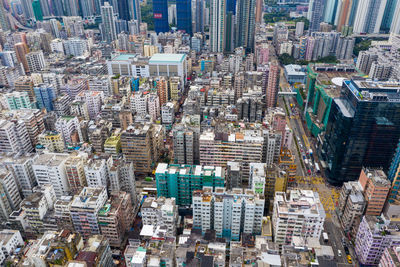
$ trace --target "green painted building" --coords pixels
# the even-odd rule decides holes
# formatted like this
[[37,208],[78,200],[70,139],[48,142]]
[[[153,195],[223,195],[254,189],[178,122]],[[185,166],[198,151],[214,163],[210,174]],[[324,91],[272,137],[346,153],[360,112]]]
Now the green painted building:
[[170,198],[175,197],[177,205],[192,205],[192,193],[196,190],[201,190],[203,186],[218,187],[224,187],[225,181],[225,172],[224,168],[220,167],[193,165],[183,165],[173,164],[159,163],[155,172],[157,189],[157,195]]
[[301,105],[305,110],[304,114],[307,127],[314,136],[318,136],[323,131],[324,131],[328,122],[330,112],[333,99],[339,97],[342,87],[343,80],[348,80],[355,76],[362,76],[362,73],[359,72],[353,64],[328,64],[322,63],[320,64],[309,64],[307,68],[307,77],[305,89],[307,93],[306,101],[301,103]]
[[26,109],[30,109],[34,108],[35,104],[30,102],[30,100],[29,96],[27,92],[23,92],[13,91],[15,92],[5,94],[5,98],[7,102],[9,109],[12,110]]
[[32,3],[33,12],[34,12],[35,19],[39,21],[43,21],[43,16],[41,8],[40,1],[38,0],[34,0]]

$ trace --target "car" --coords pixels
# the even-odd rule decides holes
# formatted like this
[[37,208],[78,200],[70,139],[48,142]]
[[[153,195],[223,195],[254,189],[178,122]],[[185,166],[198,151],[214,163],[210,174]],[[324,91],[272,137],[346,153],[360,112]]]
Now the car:
[[352,259],[350,255],[347,255],[347,260],[349,264],[352,264]]
[[347,246],[344,246],[344,248],[346,255],[347,255],[351,254],[349,252],[349,250]]
[[309,170],[308,169],[308,174],[311,175],[311,171]]
[[337,253],[340,258],[342,255],[342,254],[341,250],[338,250],[338,253]]

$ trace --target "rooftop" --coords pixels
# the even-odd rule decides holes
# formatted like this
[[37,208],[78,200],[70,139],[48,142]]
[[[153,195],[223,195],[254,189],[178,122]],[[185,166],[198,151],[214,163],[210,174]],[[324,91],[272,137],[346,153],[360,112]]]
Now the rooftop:
[[34,165],[45,165],[49,167],[54,167],[58,166],[64,161],[66,161],[69,156],[68,154],[52,153],[46,153],[41,155],[39,156],[41,157],[37,157],[33,164]]
[[3,244],[7,244],[12,237],[16,234],[20,232],[16,230],[12,230],[4,229],[0,231],[0,244],[3,243]]
[[123,61],[132,60],[138,56],[135,54],[122,54],[118,55],[111,59],[114,61]]
[[301,215],[313,216],[324,217],[326,216],[325,211],[320,201],[318,193],[310,190],[298,190],[290,190],[288,194],[284,192],[276,192],[275,195],[274,205],[277,209],[276,210],[280,216]]
[[368,102],[366,101],[383,102],[400,102],[400,81],[377,81],[369,79],[353,79],[349,81],[345,81],[345,85],[353,94],[355,98],[359,101],[363,101]]
[[369,169],[365,168],[364,171],[366,173],[367,177],[371,179],[375,186],[386,187],[391,187],[391,183],[388,179],[386,175],[383,170],[379,169]]
[[289,64],[291,65],[285,65],[285,70],[288,75],[306,75],[306,73],[302,71],[302,67],[299,65]]
[[185,59],[186,55],[184,54],[155,54],[150,58],[149,62],[150,64],[161,63],[180,63]]

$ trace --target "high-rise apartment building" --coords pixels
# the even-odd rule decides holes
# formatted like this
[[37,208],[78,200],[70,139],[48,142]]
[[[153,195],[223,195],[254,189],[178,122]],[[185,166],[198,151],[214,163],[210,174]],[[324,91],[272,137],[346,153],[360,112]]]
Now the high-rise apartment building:
[[262,158],[264,139],[261,131],[253,131],[249,130],[242,133],[217,133],[210,131],[206,131],[201,134],[199,138],[199,142],[200,164],[208,166],[219,166],[226,167],[228,161],[237,161],[241,163],[243,170],[243,180],[247,182],[249,173],[249,164],[253,162],[261,162]]
[[277,103],[277,99],[278,95],[279,85],[280,69],[278,64],[276,63],[270,63],[269,67],[268,78],[266,94],[266,101],[267,107],[275,107]]
[[102,102],[104,98],[103,92],[99,91],[81,91],[75,98],[75,100],[82,101],[86,102],[89,114],[90,119],[95,120],[99,113],[100,115]]
[[305,238],[315,238],[319,239],[322,233],[326,215],[323,207],[320,201],[318,193],[310,190],[291,190],[287,193],[283,192],[276,192],[274,202],[272,220],[274,227],[274,231],[275,243],[280,244],[291,244],[294,236]]
[[35,188],[33,194],[29,195],[22,201],[21,206],[21,210],[26,214],[25,218],[24,218],[28,226],[26,230],[29,233],[37,234],[38,233],[43,233],[45,230],[43,226],[43,220],[48,211],[52,210],[56,199],[56,195],[52,185],[51,184],[47,184],[42,186]]
[[192,205],[192,194],[194,190],[201,190],[205,185],[213,188],[220,187],[224,187],[225,179],[225,173],[224,169],[220,167],[192,165],[169,165],[165,163],[159,163],[156,170],[157,195],[169,198],[175,198],[177,205]]
[[157,91],[157,95],[158,93],[160,107],[167,103],[169,99],[168,80],[164,77],[159,77],[156,81]]
[[212,52],[223,52],[225,47],[225,24],[227,4],[227,0],[212,0],[210,3],[210,48]]
[[227,163],[226,174],[226,188],[227,190],[231,190],[234,188],[242,188],[242,173],[241,166],[239,162],[234,162],[232,161]]
[[53,85],[47,84],[40,84],[33,88],[33,90],[35,95],[38,108],[41,109],[45,108],[48,112],[53,110],[54,109],[53,105],[53,101],[56,97],[56,91]]
[[0,120],[0,152],[10,153],[23,153],[32,152],[33,150],[32,144],[29,138],[25,123],[23,121],[19,120],[12,121]]
[[342,187],[339,198],[338,203],[338,213],[341,224],[343,229],[345,233],[352,234],[357,231],[358,227],[359,218],[364,214],[366,204],[366,200],[363,194],[363,189],[358,181],[354,182],[345,182]]
[[386,4],[388,0],[380,0],[376,1],[372,0],[359,0],[357,11],[354,21],[353,31],[356,33],[379,33]]
[[134,218],[133,208],[131,201],[131,197],[129,193],[115,191],[111,193],[109,198],[102,208],[98,212],[98,221],[100,229],[101,234],[109,240],[110,246],[115,247],[121,247],[125,238],[125,234],[129,231]]
[[64,50],[65,48],[65,55],[77,57],[82,56],[88,51],[88,47],[87,40],[76,38],[68,38],[70,39],[64,41],[63,44]]
[[178,208],[176,204],[175,198],[166,198],[161,196],[156,198],[152,197],[149,197],[145,199],[141,207],[141,212],[143,225],[152,225],[156,227],[166,227],[168,236],[175,236],[178,220]]
[[169,30],[168,17],[168,1],[166,0],[154,0],[153,3],[153,13],[155,30],[157,34],[161,32],[168,32]]
[[195,14],[195,33],[199,32],[202,33],[204,32],[205,9],[205,1],[203,0],[195,0],[195,8],[194,6]]
[[365,265],[374,266],[378,265],[383,253],[385,249],[392,246],[396,246],[400,245],[400,237],[398,233],[399,222],[392,222],[384,216],[373,216],[367,215],[362,218],[355,240],[355,251],[358,260],[360,264]]
[[[400,1],[397,1],[397,3],[395,7],[388,10],[388,12],[393,12],[393,16],[391,21],[390,32],[396,34],[400,34],[400,16],[399,12],[394,12],[397,10],[399,10],[400,6]],[[390,2],[396,2],[393,0],[388,0],[388,4]],[[386,25],[388,25],[387,23]],[[384,21],[383,22],[384,24]]]
[[95,159],[93,158],[94,159],[89,159],[84,167],[85,174],[86,180],[88,187],[99,187],[106,186],[108,185],[109,177],[109,169],[111,168],[112,158],[109,158],[109,160],[102,158]]
[[66,161],[65,163],[66,175],[68,181],[69,187],[71,192],[75,194],[79,193],[83,187],[87,186],[86,178],[85,173],[84,167],[87,161],[86,157],[83,155],[70,155]]
[[[400,84],[389,82],[374,82],[360,78],[344,82],[340,98],[334,98],[330,113],[322,146],[323,148],[322,159],[328,166],[326,172],[329,182],[333,184],[341,184],[345,181],[356,180],[359,176],[362,166],[376,167],[378,168],[383,167],[384,172],[389,169],[390,161],[396,148],[400,135],[400,103],[397,99],[397,89],[400,88]],[[379,87],[379,93],[375,91]],[[392,110],[392,112],[387,112],[387,110]]]
[[15,88],[16,91],[21,92],[27,92],[31,103],[35,102],[36,100],[34,91],[33,87],[34,88],[33,82],[30,76],[20,76],[22,77],[18,77],[14,84]]
[[177,16],[177,26],[178,30],[182,31],[188,34],[192,35],[192,5],[191,7],[192,0],[177,0],[176,2]]
[[262,18],[264,7],[264,1],[262,0],[256,0],[255,18],[255,22],[258,23],[262,23],[262,22],[263,16]]
[[136,206],[137,202],[137,197],[135,181],[134,167],[132,162],[127,162],[126,160],[118,159],[118,161],[115,161],[112,167],[108,170],[109,178],[109,191],[123,191],[131,194],[131,198],[132,206]]
[[[0,169],[0,191],[2,196],[0,198],[1,198],[0,202],[2,202],[6,201],[8,205],[1,205],[0,212],[7,216],[1,216],[0,214],[0,217],[6,217],[8,218],[8,215],[13,211],[18,209],[22,200],[20,195],[18,186],[16,181],[16,177],[13,171],[1,168]],[[7,206],[11,207],[8,214],[4,208]]]
[[24,197],[26,197],[31,194],[33,189],[37,184],[37,183],[32,166],[33,163],[36,159],[38,155],[34,154],[24,154],[26,155],[21,155],[10,157],[3,156],[0,162],[0,165],[4,165],[8,169],[12,170],[15,175],[15,179],[19,189]]
[[355,1],[349,0],[341,0],[337,8],[338,8],[336,15],[335,22],[337,29],[337,31],[341,32],[344,26],[348,26],[349,24],[349,17],[352,5]]
[[121,148],[124,155],[128,162],[133,162],[134,164],[135,171],[145,173],[150,173],[153,167],[152,154],[153,147],[154,145],[151,140],[152,132],[152,126],[147,124],[145,125],[133,125],[129,126],[126,130],[122,132],[121,137]]
[[112,252],[107,238],[101,235],[97,235],[90,236],[87,240],[85,248],[80,252],[76,258],[77,261],[85,262],[89,265],[96,266],[113,266],[114,264],[112,256]]
[[216,188],[213,192],[213,188],[205,186],[202,190],[197,190],[193,192],[193,227],[201,230],[203,234],[208,230],[215,230],[217,236],[228,238],[234,240],[239,240],[242,233],[253,234],[261,234],[262,222],[265,201],[263,195],[259,195],[248,189],[241,189],[237,188],[227,191],[223,188]]
[[57,132],[46,131],[38,135],[38,143],[48,150],[50,152],[63,152],[64,150],[64,141],[61,134]]
[[325,7],[325,0],[310,0],[309,5],[307,16],[308,20],[310,21],[309,30],[310,33],[317,31],[319,31],[320,24],[323,20],[324,11]]
[[391,183],[387,178],[385,173],[380,169],[373,169],[363,168],[360,174],[359,183],[363,190],[364,197],[367,201],[365,215],[371,215],[378,216],[381,214],[391,187]]
[[264,195],[265,191],[266,175],[266,171],[267,167],[266,163],[250,163],[249,167],[250,171],[249,176],[249,188],[253,190],[256,194]]
[[237,0],[237,11],[236,15],[237,17],[237,21],[235,37],[235,43],[236,43],[235,47],[241,47],[245,48],[247,52],[254,52],[255,24],[255,16],[256,0]]
[[20,42],[21,43],[16,43],[14,46],[14,48],[18,62],[22,64],[23,67],[25,72],[29,72],[28,61],[27,63],[26,54],[30,53],[29,52],[29,49],[26,43]]
[[193,165],[195,160],[196,148],[198,151],[198,146],[195,146],[196,142],[195,138],[197,137],[197,145],[198,143],[198,139],[199,135],[189,129],[179,128],[173,128],[173,134],[174,162],[178,164],[186,164]]
[[46,66],[45,57],[44,59],[43,51],[34,51],[36,52],[32,52],[28,53],[25,55],[27,62],[29,70],[32,73],[42,71]]
[[43,12],[42,12],[40,0],[33,0],[32,3],[33,12],[36,20],[39,21],[43,21]]
[[379,264],[380,267],[395,267],[400,265],[400,246],[393,246],[385,248],[385,249],[380,261]]
[[396,0],[387,0],[385,7],[384,13],[383,14],[382,21],[380,29],[381,30],[385,32],[389,32],[390,29],[394,18],[398,12],[395,12],[398,1]]
[[5,11],[4,5],[0,5],[0,26],[3,31],[7,31],[10,30],[10,25],[8,21],[7,16],[6,9]]
[[170,99],[178,101],[181,95],[181,91],[183,86],[181,83],[181,81],[180,77],[170,77],[169,82]]
[[107,200],[107,192],[105,187],[84,187],[79,194],[80,195],[75,195],[70,207],[70,212],[72,221],[75,231],[81,234],[86,241],[92,235],[100,234],[99,219],[99,212],[104,206]]
[[32,168],[37,181],[39,186],[43,186],[51,184],[53,186],[56,196],[60,197],[68,194],[69,190],[69,186],[66,174],[65,163],[68,158],[68,154],[52,153],[45,153],[35,159],[35,160],[32,164]]
[[93,1],[79,1],[81,12],[84,19],[90,18],[95,15],[96,12],[95,7],[95,2]]
[[102,32],[102,39],[110,43],[115,40],[116,40],[117,36],[116,30],[115,19],[114,8],[108,2],[104,2],[104,4],[101,8],[101,13],[102,23],[101,28]]
[[27,92],[23,92],[13,91],[15,92],[5,94],[4,96],[10,110],[29,109],[33,108],[35,106],[34,105],[30,100],[29,96]]
[[134,0],[129,3],[131,3],[131,7],[130,8],[131,12],[130,16],[132,20],[136,20],[139,26],[141,22],[141,13],[140,4],[140,0]]
[[63,116],[58,118],[55,124],[55,129],[56,127],[57,132],[61,133],[65,144],[66,146],[83,141],[83,138],[81,130],[79,121],[78,121],[77,117],[69,116]]

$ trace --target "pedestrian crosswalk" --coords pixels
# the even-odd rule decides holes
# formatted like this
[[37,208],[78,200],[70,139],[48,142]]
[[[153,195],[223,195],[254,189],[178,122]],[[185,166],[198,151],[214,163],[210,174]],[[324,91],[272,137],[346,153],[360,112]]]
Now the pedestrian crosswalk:
[[325,211],[327,218],[331,218],[334,211],[339,198],[339,193],[337,189],[332,187],[332,188],[328,187],[325,183],[323,177],[305,176],[295,176],[295,183],[296,181],[295,187],[300,188],[312,190],[318,192],[321,203]]

